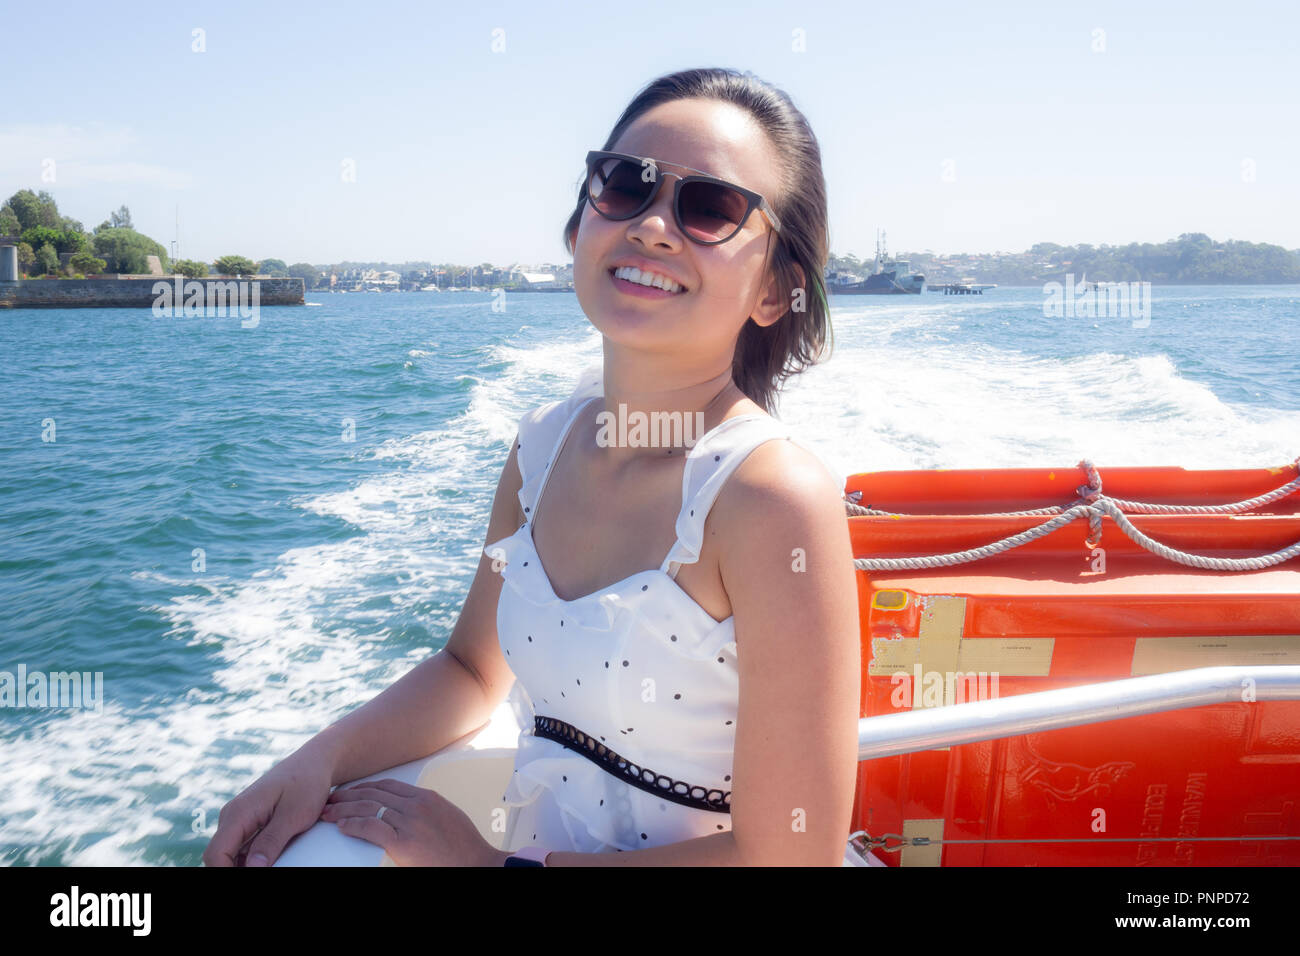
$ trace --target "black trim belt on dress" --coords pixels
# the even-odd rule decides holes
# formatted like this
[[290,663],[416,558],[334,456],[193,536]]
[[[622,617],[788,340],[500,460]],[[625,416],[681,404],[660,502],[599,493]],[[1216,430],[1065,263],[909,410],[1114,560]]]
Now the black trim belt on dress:
[[711,790],[676,780],[630,762],[592,737],[558,718],[535,716],[534,735],[555,741],[587,758],[622,781],[669,801],[694,808],[729,814],[731,791]]

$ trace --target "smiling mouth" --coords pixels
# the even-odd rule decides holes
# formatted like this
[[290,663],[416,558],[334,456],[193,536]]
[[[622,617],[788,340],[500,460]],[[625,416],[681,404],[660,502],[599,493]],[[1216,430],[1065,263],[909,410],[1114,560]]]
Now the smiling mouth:
[[[664,281],[672,282],[676,287],[672,292],[658,284],[639,281],[647,273],[639,273],[638,279],[628,278],[627,273],[631,267],[616,267],[607,271],[612,279],[621,280],[631,286],[660,292],[666,295],[677,295],[684,294],[689,290],[683,285],[672,280],[668,280],[664,276]],[[621,276],[616,273],[622,271],[626,274]]]

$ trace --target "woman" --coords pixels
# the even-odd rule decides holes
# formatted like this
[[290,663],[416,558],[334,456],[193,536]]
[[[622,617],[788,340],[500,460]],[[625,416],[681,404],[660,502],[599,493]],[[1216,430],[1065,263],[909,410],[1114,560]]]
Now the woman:
[[[566,398],[525,414],[498,484],[478,572],[447,646],[374,700],[322,732],[228,804],[203,859],[210,865],[272,863],[291,837],[319,819],[334,820],[343,832],[382,846],[398,864],[455,865],[654,865],[835,865],[843,859],[853,798],[860,685],[856,584],[838,477],[770,415],[779,383],[819,358],[829,326],[822,276],[828,245],[825,189],[816,139],[788,97],[752,76],[725,70],[690,70],[654,80],[627,107],[602,149],[590,154],[578,204],[565,229],[579,303],[603,338],[603,367]],[[331,786],[432,753],[484,724],[516,679],[530,714],[504,803],[518,808],[515,832],[532,845],[516,856],[486,844],[466,815],[435,792],[382,780],[329,793]]]

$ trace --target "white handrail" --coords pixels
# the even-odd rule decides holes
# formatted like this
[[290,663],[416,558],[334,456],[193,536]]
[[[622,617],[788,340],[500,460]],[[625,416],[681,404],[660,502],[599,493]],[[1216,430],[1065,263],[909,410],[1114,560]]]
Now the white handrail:
[[1300,666],[1261,665],[1208,667],[1078,686],[988,700],[862,718],[859,722],[859,761],[1165,711],[1229,702],[1300,699]]

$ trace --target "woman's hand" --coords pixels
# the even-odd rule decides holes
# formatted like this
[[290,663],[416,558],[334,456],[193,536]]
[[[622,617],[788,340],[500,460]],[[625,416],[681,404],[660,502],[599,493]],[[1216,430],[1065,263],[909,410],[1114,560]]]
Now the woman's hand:
[[[494,848],[485,841],[468,815],[434,791],[413,786],[394,779],[380,779],[337,789],[328,799],[319,819],[336,822],[341,832],[382,847],[399,866],[502,866],[509,853]],[[377,816],[381,807],[385,808],[381,819]]]
[[302,749],[282,761],[224,806],[220,812],[217,829],[202,856],[206,866],[268,866],[274,863],[289,841],[315,823],[330,791],[333,769],[328,759],[316,751]]

